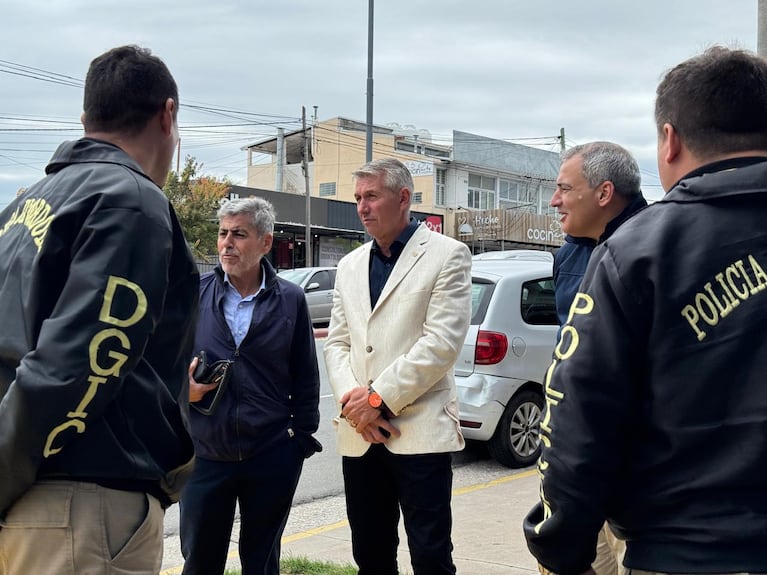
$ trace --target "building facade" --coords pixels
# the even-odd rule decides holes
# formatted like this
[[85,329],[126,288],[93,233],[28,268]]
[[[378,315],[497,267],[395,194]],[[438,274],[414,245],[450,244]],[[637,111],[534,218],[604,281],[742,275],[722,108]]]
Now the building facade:
[[[464,241],[475,252],[521,247],[553,250],[562,243],[563,238],[558,221],[548,204],[554,191],[560,161],[558,153],[459,131],[453,131],[453,144],[449,146],[433,143],[428,131],[396,126],[373,126],[372,158],[395,157],[408,167],[413,177],[412,211],[429,220],[436,230]],[[281,191],[284,195],[305,196],[307,184],[303,171],[304,150],[308,150],[308,187],[313,198],[348,204],[354,204],[353,171],[365,163],[366,123],[339,117],[318,123],[305,131],[300,130],[259,141],[244,148],[248,153],[248,187]],[[266,163],[254,163],[255,154],[267,155]],[[348,230],[351,224],[345,221],[343,229]],[[344,211],[339,206],[330,211]]]

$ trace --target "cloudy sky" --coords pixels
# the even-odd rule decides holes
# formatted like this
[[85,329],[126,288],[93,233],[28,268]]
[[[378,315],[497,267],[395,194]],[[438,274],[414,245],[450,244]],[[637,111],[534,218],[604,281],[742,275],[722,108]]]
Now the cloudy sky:
[[[239,147],[275,133],[275,127],[298,128],[302,105],[310,116],[317,105],[319,119],[341,116],[366,120],[367,0],[35,0],[3,0],[0,54],[0,208],[7,204],[19,188],[37,181],[58,142],[81,136],[82,82],[91,59],[111,47],[132,42],[149,48],[166,62],[180,85],[182,156],[191,155],[203,163],[203,173],[229,177],[234,183],[245,184],[246,154]],[[653,199],[662,196],[655,163],[654,90],[664,70],[716,43],[756,50],[757,0],[645,0],[631,3],[612,0],[553,1],[549,0],[378,0],[375,4],[374,123],[396,123],[430,131],[434,141],[448,143],[453,129],[558,150],[556,137],[564,126],[568,146],[598,139],[614,140],[630,149],[641,163],[645,193]]]

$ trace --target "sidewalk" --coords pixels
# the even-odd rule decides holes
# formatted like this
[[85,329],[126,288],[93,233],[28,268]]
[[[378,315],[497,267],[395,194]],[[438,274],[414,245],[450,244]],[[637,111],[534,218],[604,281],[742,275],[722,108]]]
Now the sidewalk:
[[[527,550],[521,528],[522,519],[537,500],[539,481],[534,470],[514,471],[507,469],[497,473],[494,479],[479,483],[470,466],[454,468],[453,523],[454,560],[459,575],[527,575],[538,572],[536,562]],[[294,506],[283,537],[282,556],[306,557],[313,560],[353,564],[349,527],[346,520],[343,495]],[[168,537],[165,542],[166,547],[162,575],[174,575],[180,573],[183,560],[180,555],[177,537]],[[411,574],[406,536],[400,524],[400,546],[399,550],[400,574]],[[230,550],[228,568],[238,569],[237,541],[239,524],[235,524]]]

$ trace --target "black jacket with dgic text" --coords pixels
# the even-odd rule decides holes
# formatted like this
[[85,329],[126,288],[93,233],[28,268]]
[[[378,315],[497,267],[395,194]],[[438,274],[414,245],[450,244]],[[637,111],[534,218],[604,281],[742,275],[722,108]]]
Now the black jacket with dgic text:
[[19,196],[0,215],[0,494],[0,515],[5,515],[11,505],[39,478],[58,478],[99,483],[107,487],[152,493],[167,505],[176,499],[191,466],[193,447],[185,425],[188,414],[188,368],[193,343],[199,276],[174,213],[162,191],[147,177],[133,159],[116,146],[93,138],[61,144],[46,169],[48,176]]
[[530,550],[544,567],[559,574],[583,573],[593,560],[597,534],[605,519],[627,543],[625,566],[641,570],[672,573],[767,572],[767,290],[767,158],[738,158],[705,166],[683,178],[664,198],[635,215],[593,252],[570,322],[564,326],[546,388],[547,412],[541,427],[544,446],[539,466],[543,476],[541,501],[525,519],[524,528]]

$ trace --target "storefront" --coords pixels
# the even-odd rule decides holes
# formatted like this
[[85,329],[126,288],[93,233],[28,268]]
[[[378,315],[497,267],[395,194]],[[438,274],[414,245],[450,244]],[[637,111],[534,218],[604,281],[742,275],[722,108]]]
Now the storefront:
[[[311,247],[311,266],[335,266],[342,257],[366,241],[364,228],[358,217],[355,204],[351,203],[312,197],[310,206],[311,238],[307,244],[306,235],[306,196],[238,186],[233,186],[230,190],[230,198],[242,198],[250,196],[261,197],[272,203],[277,214],[270,260],[278,270],[305,267],[307,263],[307,246]],[[444,233],[445,226],[442,215],[412,211],[411,215],[437,232]]]
[[553,251],[564,243],[564,236],[557,218],[550,216],[524,212],[515,209],[473,210],[459,210],[451,210],[446,219],[452,236],[466,243],[471,248],[472,253],[519,248]]

